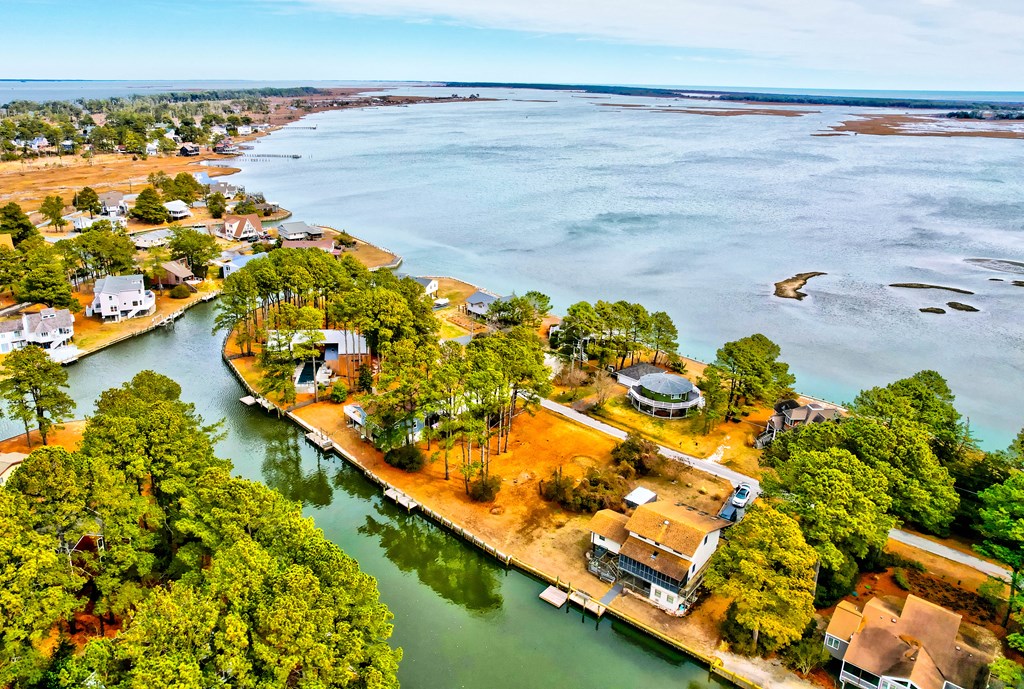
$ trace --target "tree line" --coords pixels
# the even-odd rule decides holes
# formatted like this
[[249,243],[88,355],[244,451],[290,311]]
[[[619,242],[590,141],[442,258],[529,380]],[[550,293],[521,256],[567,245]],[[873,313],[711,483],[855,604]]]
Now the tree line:
[[[219,424],[208,424],[180,396],[180,387],[170,379],[146,370],[121,387],[104,391],[87,423],[79,451],[50,447],[34,450],[0,491],[0,562],[0,583],[7,594],[0,599],[0,683],[10,687],[99,685],[203,687],[226,683],[236,686],[398,687],[395,671],[402,652],[388,647],[391,615],[379,599],[375,582],[303,516],[298,505],[260,484],[231,477],[231,463],[215,457],[214,444],[221,433]],[[69,641],[72,634],[85,634],[89,641],[79,650]]]

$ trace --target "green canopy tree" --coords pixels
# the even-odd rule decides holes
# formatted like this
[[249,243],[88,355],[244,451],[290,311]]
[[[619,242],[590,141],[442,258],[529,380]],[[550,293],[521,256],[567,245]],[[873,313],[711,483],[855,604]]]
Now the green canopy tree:
[[166,222],[168,215],[167,209],[165,208],[158,192],[151,185],[142,190],[136,200],[135,206],[131,210],[132,217],[136,218],[146,223],[155,224]]
[[795,378],[789,371],[788,365],[778,360],[781,351],[779,346],[762,334],[755,334],[736,341],[726,343],[717,352],[715,365],[721,369],[728,384],[728,394],[726,418],[732,418],[742,413],[748,405],[755,403],[773,404],[791,393]]
[[13,244],[17,246],[26,239],[33,236],[38,236],[38,231],[28,217],[17,203],[10,202],[0,209],[0,232],[12,235]]
[[218,219],[222,218],[226,210],[226,197],[220,192],[214,192],[216,193],[209,194],[206,199],[207,207],[211,215],[214,219]]
[[192,228],[173,226],[171,238],[168,245],[173,260],[184,259],[195,274],[204,278],[208,270],[208,263],[220,254],[220,249],[215,238],[209,234]]
[[848,451],[836,447],[823,451],[808,451],[797,453],[774,474],[769,474],[762,483],[767,494],[782,498],[778,506],[780,511],[797,519],[805,539],[818,553],[822,566],[836,573],[849,569],[872,549],[879,550],[885,546],[889,531],[896,526],[896,519],[888,514],[892,501],[888,493],[888,482],[882,474],[869,467]]
[[[1011,571],[1010,585],[1011,597],[1003,625],[1007,624],[1011,615],[1020,607],[1020,590],[1021,573],[1024,568],[1024,472],[1015,471],[1003,483],[994,485],[982,492],[979,497],[983,506],[979,513],[980,520],[978,529],[984,538],[983,543],[974,546],[978,552],[1005,564]],[[1024,651],[1024,636],[1016,633],[1013,646]]]
[[15,295],[18,300],[23,302],[40,303],[57,308],[67,308],[76,312],[81,309],[81,305],[74,297],[71,290],[71,286],[61,266],[56,263],[51,262],[29,268],[16,286]]
[[663,352],[671,356],[678,351],[678,331],[670,316],[664,311],[650,313],[650,322],[649,339],[646,346],[655,353],[652,359],[652,364],[657,364],[659,355]]
[[62,229],[68,223],[63,217],[63,210],[65,206],[63,198],[58,195],[49,195],[44,198],[39,210],[41,214],[50,221],[51,225],[58,230]]
[[734,618],[737,624],[752,634],[754,648],[760,646],[769,651],[776,650],[799,639],[814,615],[813,596],[817,552],[805,542],[797,521],[760,501],[750,509],[740,523],[730,529],[728,538],[715,554],[705,577],[705,585],[716,594],[732,599]]
[[714,365],[707,365],[704,370],[702,377],[698,379],[697,385],[704,397],[704,405],[700,411],[703,422],[703,434],[707,434],[724,418],[727,407],[729,393],[725,386],[725,379],[722,370]]
[[24,423],[27,443],[31,448],[30,423],[34,421],[42,439],[43,445],[47,445],[47,437],[51,429],[60,427],[61,422],[70,418],[76,404],[64,390],[69,387],[67,372],[62,366],[51,359],[45,351],[33,344],[13,351],[5,357],[0,367],[0,397],[3,401],[8,415]]
[[73,204],[77,210],[89,213],[91,219],[94,214],[101,211],[102,207],[97,193],[92,187],[85,187],[75,195]]

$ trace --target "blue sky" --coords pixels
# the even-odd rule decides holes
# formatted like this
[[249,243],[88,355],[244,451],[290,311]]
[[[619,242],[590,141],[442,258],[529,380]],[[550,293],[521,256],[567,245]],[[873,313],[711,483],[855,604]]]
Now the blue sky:
[[870,89],[1024,90],[1024,3],[1016,0],[141,0],[0,0],[0,17],[6,26],[25,29],[5,32],[1,78],[156,79],[463,80]]

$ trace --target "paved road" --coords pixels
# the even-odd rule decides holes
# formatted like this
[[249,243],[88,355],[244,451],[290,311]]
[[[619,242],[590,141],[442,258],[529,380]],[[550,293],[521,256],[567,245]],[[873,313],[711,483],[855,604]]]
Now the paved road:
[[[760,493],[759,482],[755,479],[747,476],[716,463],[700,458],[663,446],[659,446],[660,452],[667,457],[690,465],[699,470],[727,480],[734,486],[744,482],[750,484],[755,495]],[[581,413],[563,405],[547,399],[541,399],[541,406],[550,411],[621,440],[627,438],[627,432]]]
[[912,533],[895,529],[889,532],[889,537],[894,540],[917,548],[938,556],[970,567],[988,575],[1008,579],[1009,571],[1005,568],[974,556],[940,544]]
[[[1008,570],[1000,566],[951,548],[914,534],[894,529],[888,535],[892,539],[949,560],[962,564],[989,575],[1008,579]],[[699,470],[727,480],[734,486],[740,483],[749,483],[753,489],[755,496],[760,494],[760,486],[758,481],[714,462],[683,453],[664,446],[658,448],[665,456],[690,465]],[[550,411],[621,440],[626,438],[627,432],[548,399],[541,399],[541,406]]]

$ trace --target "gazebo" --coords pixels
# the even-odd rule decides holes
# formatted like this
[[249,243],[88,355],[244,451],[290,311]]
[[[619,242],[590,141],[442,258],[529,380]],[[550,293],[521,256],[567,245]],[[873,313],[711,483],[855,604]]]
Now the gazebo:
[[656,417],[673,419],[687,416],[691,409],[703,407],[704,401],[701,392],[692,382],[681,376],[665,372],[643,375],[628,391],[628,397],[632,405],[640,412]]

